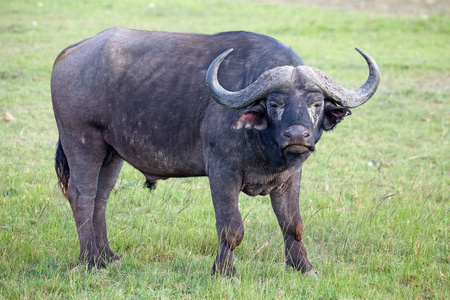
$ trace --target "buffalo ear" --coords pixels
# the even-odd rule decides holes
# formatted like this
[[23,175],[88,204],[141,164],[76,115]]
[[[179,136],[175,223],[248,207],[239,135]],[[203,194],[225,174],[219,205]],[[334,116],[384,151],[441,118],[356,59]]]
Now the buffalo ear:
[[331,103],[327,103],[324,110],[324,119],[323,123],[322,128],[326,131],[332,130],[338,123],[342,121],[345,116],[351,115],[351,111],[347,108],[344,107],[340,107],[336,105]]
[[244,129],[250,129],[263,130],[268,127],[268,122],[266,116],[265,110],[261,105],[257,105],[246,110],[242,112],[236,122],[232,125],[232,129],[238,131]]

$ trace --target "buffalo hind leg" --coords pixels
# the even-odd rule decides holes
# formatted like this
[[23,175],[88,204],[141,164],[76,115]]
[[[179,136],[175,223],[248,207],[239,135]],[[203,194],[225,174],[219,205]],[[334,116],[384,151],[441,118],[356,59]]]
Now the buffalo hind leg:
[[241,215],[238,209],[239,185],[234,183],[227,184],[221,180],[216,180],[212,179],[210,174],[210,184],[215,212],[216,222],[216,227],[218,238],[218,250],[212,269],[212,275],[217,274],[224,276],[233,276],[237,274],[234,262],[233,251],[242,242],[244,234],[244,229]]
[[301,173],[301,169],[298,173],[293,176],[282,186],[278,189],[272,191],[270,195],[273,209],[277,217],[279,225],[283,234],[285,245],[286,264],[303,273],[314,275],[313,266],[308,260],[306,250],[302,242],[303,224],[299,211],[299,194]]
[[100,255],[105,261],[110,262],[119,261],[119,257],[111,249],[108,241],[105,216],[107,201],[111,192],[114,187],[120,172],[123,162],[123,160],[114,153],[110,151],[104,161],[99,174],[97,190],[94,209],[93,222],[97,247],[100,253]]
[[100,163],[93,160],[88,160],[84,156],[81,160],[79,156],[71,161],[70,156],[68,156],[70,168],[70,178],[68,192],[67,196],[70,203],[75,221],[80,244],[80,261],[88,263],[89,267],[97,266],[101,268],[106,266],[101,257],[96,243],[95,232],[93,222],[93,217],[95,205],[95,201],[97,190],[97,183],[99,171],[101,166],[101,161]]
[[60,135],[60,139],[70,170],[70,177],[68,186],[67,197],[70,203],[75,221],[80,245],[80,261],[85,262],[91,267],[97,266],[99,268],[105,267],[105,261],[101,258],[96,239],[96,232],[94,228],[94,219],[95,201],[97,194],[99,175],[101,169],[107,153],[107,148],[103,141],[99,137],[97,132],[85,129],[82,137],[74,136]]

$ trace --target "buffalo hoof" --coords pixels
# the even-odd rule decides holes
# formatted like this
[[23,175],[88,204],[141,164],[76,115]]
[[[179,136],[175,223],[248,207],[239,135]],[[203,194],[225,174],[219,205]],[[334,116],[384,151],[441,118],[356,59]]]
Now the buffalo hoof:
[[88,258],[82,257],[81,256],[79,260],[81,265],[86,265],[88,269],[101,269],[106,268],[106,262],[100,257],[92,256],[94,257]]
[[118,265],[122,264],[122,261],[118,260],[120,259],[116,259],[110,262],[111,265]]
[[109,264],[113,263],[115,261],[120,261],[120,260],[119,256],[115,253],[108,247],[109,248],[104,249],[104,250],[100,255],[103,260]]
[[239,278],[239,274],[238,274],[234,265],[222,264],[220,264],[214,263],[212,268],[211,275],[217,275],[226,278],[232,278],[234,277]]
[[307,277],[312,278],[317,280],[319,279],[318,272],[317,274],[316,270],[312,269],[302,274],[303,275]]
[[238,287],[240,286],[241,282],[241,280],[237,277],[225,277],[221,280],[225,283],[231,286]]

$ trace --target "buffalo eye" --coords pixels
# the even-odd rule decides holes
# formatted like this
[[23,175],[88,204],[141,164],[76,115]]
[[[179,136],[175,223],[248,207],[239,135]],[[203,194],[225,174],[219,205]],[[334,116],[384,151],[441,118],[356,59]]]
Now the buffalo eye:
[[322,104],[321,102],[317,102],[313,104],[314,108],[318,109],[321,108]]
[[310,94],[307,100],[308,109],[309,108],[313,109],[317,111],[318,111],[323,107],[324,103],[324,99],[322,95],[315,93],[311,95]]
[[284,106],[284,104],[272,101],[270,101],[269,104],[270,107],[274,109],[281,108],[285,107]]

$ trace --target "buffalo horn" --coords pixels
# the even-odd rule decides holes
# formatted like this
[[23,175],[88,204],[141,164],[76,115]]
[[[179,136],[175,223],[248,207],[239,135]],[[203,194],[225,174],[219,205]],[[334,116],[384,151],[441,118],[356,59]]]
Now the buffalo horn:
[[316,68],[308,66],[299,66],[298,68],[305,76],[319,87],[328,98],[332,99],[337,103],[345,107],[352,108],[358,107],[370,99],[377,90],[380,80],[380,72],[377,64],[374,59],[361,49],[355,48],[365,59],[369,68],[369,76],[365,83],[359,88],[352,90],[345,89],[338,84],[328,75]]
[[[273,68],[262,73],[256,81],[247,87],[239,91],[232,92],[225,89],[219,84],[217,75],[219,67],[222,62],[234,49],[229,49],[218,56],[211,64],[208,69],[206,76],[206,83],[214,99],[219,103],[227,107],[236,109],[243,108],[264,97],[275,87],[290,83],[292,78],[292,73],[295,68],[291,66],[285,66]],[[316,68],[308,66],[300,66],[296,68],[304,74],[306,78],[318,86],[328,98],[332,99],[337,103],[345,107],[352,108],[358,107],[370,99],[377,90],[380,80],[380,74],[378,66],[374,59],[361,49],[357,48],[355,49],[363,56],[367,63],[369,68],[369,76],[365,83],[360,87],[354,90],[349,90],[342,87],[338,84],[328,75],[322,71]]]
[[241,90],[233,92],[225,89],[218,83],[218,70],[221,63],[234,49],[229,49],[218,56],[211,64],[208,69],[206,76],[206,84],[214,99],[220,104],[226,107],[236,109],[244,108],[267,95],[273,87],[282,85],[290,82],[292,76],[292,72],[296,69],[294,67],[290,66],[277,67],[266,71],[259,76],[257,80],[245,88]]

